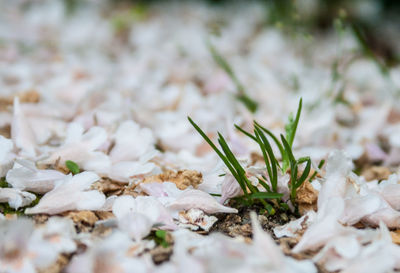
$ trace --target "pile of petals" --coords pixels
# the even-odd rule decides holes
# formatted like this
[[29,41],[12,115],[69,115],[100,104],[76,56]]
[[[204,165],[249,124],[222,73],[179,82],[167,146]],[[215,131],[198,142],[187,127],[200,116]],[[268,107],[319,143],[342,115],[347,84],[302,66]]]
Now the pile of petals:
[[[400,111],[397,105],[400,87],[400,66],[391,66],[385,74],[373,59],[360,53],[362,49],[351,30],[343,29],[339,40],[336,32],[313,38],[312,44],[266,23],[265,6],[257,2],[232,4],[223,8],[200,2],[120,5],[106,1],[4,1],[0,3],[0,272],[133,272],[200,272],[316,272],[320,269],[344,272],[390,272],[400,269],[400,187]],[[301,97],[305,105],[292,149],[296,157],[309,156],[318,174],[310,185],[318,197],[313,208],[304,211],[302,216],[274,228],[272,233],[263,230],[263,217],[250,212],[252,237],[239,236],[234,238],[212,230],[228,214],[244,215],[229,201],[244,194],[235,178],[187,120],[188,115],[216,142],[218,131],[223,135],[254,186],[260,188],[257,178],[268,173],[256,143],[236,130],[234,123],[250,132],[254,120],[277,134],[284,132],[289,113],[295,109]],[[258,110],[252,114],[237,98],[236,82],[212,59],[210,43],[226,58],[249,96],[258,103]],[[166,231],[169,236],[166,249],[169,256],[160,264],[154,261],[154,252],[160,248],[158,231]],[[284,202],[288,202],[290,175],[286,173],[278,176],[278,188]],[[333,79],[332,66],[340,63],[339,76]],[[287,250],[283,245],[285,239],[293,243]],[[318,164],[323,158],[327,163],[319,169]],[[73,170],[66,162],[72,162],[78,170]]]

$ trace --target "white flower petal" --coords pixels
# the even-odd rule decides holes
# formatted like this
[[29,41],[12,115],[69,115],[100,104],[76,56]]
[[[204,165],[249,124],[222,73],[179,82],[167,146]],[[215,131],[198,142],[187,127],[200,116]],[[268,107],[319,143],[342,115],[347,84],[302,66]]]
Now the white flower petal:
[[8,203],[12,208],[17,209],[26,206],[30,204],[36,199],[35,195],[28,192],[24,192],[18,189],[12,188],[0,188],[0,202],[8,202]]
[[85,209],[93,210],[100,209],[105,202],[105,197],[102,193],[95,191],[84,191],[88,188],[96,181],[100,179],[97,174],[90,172],[83,172],[71,177],[72,176],[68,176],[64,180],[60,180],[58,185],[52,190],[44,195],[36,206],[32,208],[26,209],[25,213],[30,214],[42,213],[55,214],[70,210],[87,210]]
[[53,170],[38,170],[32,161],[24,160],[20,160],[15,161],[18,162],[14,164],[14,168],[10,170],[7,174],[6,179],[9,184],[16,188],[42,194],[47,192],[53,189],[57,180],[63,179],[67,176],[59,171]]
[[13,119],[11,129],[11,133],[12,139],[16,147],[20,149],[22,154],[27,156],[31,156],[31,157],[36,155],[35,147],[36,145],[36,141],[35,136],[30,126],[20,105],[18,97],[15,97],[14,100]]
[[219,203],[210,195],[204,192],[199,190],[190,189],[185,191],[174,201],[168,205],[168,208],[174,210],[178,211],[191,209],[196,208],[200,209],[207,213],[217,213],[221,212],[228,213],[238,213],[237,209],[232,208],[224,206]]

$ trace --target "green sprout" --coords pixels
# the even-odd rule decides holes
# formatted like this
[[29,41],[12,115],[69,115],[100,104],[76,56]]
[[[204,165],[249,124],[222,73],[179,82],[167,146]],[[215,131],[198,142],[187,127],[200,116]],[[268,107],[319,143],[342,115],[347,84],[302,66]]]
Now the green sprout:
[[170,245],[167,240],[167,231],[163,230],[158,230],[155,232],[155,236],[154,240],[157,244],[163,246],[161,247],[166,248],[170,246]]
[[79,173],[80,172],[80,168],[79,168],[78,164],[73,161],[69,160],[68,159],[65,163],[66,167],[70,170],[73,175],[74,173],[74,175]]
[[[295,159],[292,151],[292,147],[300,118],[302,107],[302,99],[300,99],[295,119],[291,113],[289,116],[288,122],[285,126],[285,131],[286,137],[281,134],[280,136],[280,140],[269,130],[263,127],[256,122],[254,122],[254,130],[255,136],[245,131],[236,125],[236,128],[247,136],[256,141],[259,145],[263,155],[272,189],[275,193],[277,190],[277,181],[278,177],[277,172],[277,168],[279,164],[274,154],[271,146],[263,132],[267,133],[275,143],[280,151],[283,163],[281,169],[283,174],[290,170],[291,181],[289,185],[290,193],[290,198],[293,205],[295,204],[297,189],[302,185],[309,175],[311,168],[311,159],[308,157],[303,157],[299,159]],[[306,164],[302,174],[299,178],[298,176],[299,171],[298,169],[301,164]]]
[[244,194],[244,198],[251,204],[255,200],[259,200],[264,206],[270,214],[275,214],[275,209],[269,203],[264,200],[269,199],[277,199],[282,198],[283,194],[276,192],[271,191],[269,187],[265,182],[260,179],[258,179],[262,186],[268,191],[264,192],[260,192],[257,187],[253,185],[246,175],[246,172],[234,155],[223,136],[218,132],[218,143],[222,150],[218,149],[216,145],[212,141],[190,117],[188,117],[188,120],[197,131],[205,140],[217,154],[221,159],[239,184]]
[[225,72],[230,78],[235,85],[237,90],[237,94],[236,97],[239,101],[243,103],[249,111],[254,113],[257,109],[259,104],[247,95],[244,87],[237,77],[233,70],[229,64],[226,60],[217,50],[210,42],[208,42],[208,46],[212,56],[214,60],[222,70],[226,71]]
[[[309,180],[310,182],[314,180],[318,172],[316,169],[312,175]],[[321,169],[325,163],[325,160],[323,159],[319,162],[318,167],[318,169]]]
[[[292,147],[299,122],[302,109],[302,99],[300,99],[295,119],[290,113],[288,122],[285,126],[286,138],[290,147]],[[288,154],[285,150],[283,145],[277,137],[269,130],[265,128],[255,121],[254,122],[254,126],[264,132],[271,137],[274,142],[278,148],[280,152],[282,160],[282,170],[284,174],[287,171],[290,165]],[[235,126],[237,129],[254,140],[256,140],[256,138],[236,125]]]
[[[279,203],[279,199],[284,195],[278,192],[278,172],[280,169],[283,174],[290,173],[290,181],[289,185],[291,202],[297,213],[296,199],[297,189],[308,179],[311,169],[311,161],[310,157],[303,157],[296,159],[293,154],[292,147],[300,118],[302,107],[302,99],[300,99],[298,108],[295,119],[291,114],[285,128],[286,137],[281,134],[279,139],[269,130],[263,127],[254,120],[254,135],[235,125],[238,130],[256,142],[261,150],[269,179],[265,176],[257,177],[258,182],[266,191],[260,191],[257,187],[253,186],[247,176],[245,171],[233,154],[222,135],[218,132],[218,142],[222,150],[219,150],[216,146],[210,139],[190,117],[187,117],[193,126],[212,148],[222,160],[236,180],[239,184],[244,193],[244,198],[250,200],[260,200],[270,214],[275,211],[270,203],[266,202],[266,199],[272,199],[275,206],[277,202],[273,199],[277,199],[280,208],[287,209],[287,204],[283,203]],[[275,142],[281,154],[282,162],[282,168],[274,153],[270,142],[268,136]],[[298,167],[302,165],[305,165],[301,175]],[[324,163],[320,164],[321,168]],[[316,173],[312,175],[315,177]]]

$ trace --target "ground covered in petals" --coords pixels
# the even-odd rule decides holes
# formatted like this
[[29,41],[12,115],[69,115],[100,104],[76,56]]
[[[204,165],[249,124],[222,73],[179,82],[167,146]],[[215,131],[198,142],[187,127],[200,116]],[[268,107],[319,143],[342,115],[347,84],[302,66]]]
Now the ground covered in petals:
[[362,273],[393,272],[400,269],[400,56],[398,18],[392,18],[387,6],[377,1],[337,1],[337,5],[323,1],[149,1],[0,1],[0,272],[152,272],[156,273],[189,272],[341,272]]

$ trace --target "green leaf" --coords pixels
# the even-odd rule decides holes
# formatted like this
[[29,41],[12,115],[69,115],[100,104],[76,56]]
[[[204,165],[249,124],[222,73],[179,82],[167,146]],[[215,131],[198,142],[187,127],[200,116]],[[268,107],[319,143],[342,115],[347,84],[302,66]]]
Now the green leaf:
[[253,188],[250,182],[246,179],[245,178],[245,172],[243,168],[242,168],[240,164],[235,157],[232,152],[229,148],[225,140],[222,135],[218,132],[219,139],[218,137],[218,141],[226,156],[229,162],[233,167],[237,174],[236,180],[238,181],[241,187],[245,194],[246,195],[247,195],[247,191],[246,184],[252,192],[252,188]]
[[[268,157],[266,149],[262,141],[260,136],[259,129],[257,128],[255,128],[254,132],[256,136],[257,140],[258,143],[263,155],[264,160],[271,183],[272,183],[273,177],[272,171],[271,168],[270,161]],[[275,190],[273,186],[273,191],[276,191],[276,188]]]
[[203,138],[213,149],[224,162],[225,162],[226,158],[225,157],[219,150],[211,140],[201,129],[189,116],[188,119],[189,121],[196,130]]
[[299,164],[301,164],[308,161],[309,159],[309,157],[302,157],[298,159],[297,162]]
[[272,149],[272,148],[268,140],[261,130],[256,126],[254,127],[257,129],[255,129],[258,133],[260,138],[261,138],[263,145],[267,152],[269,157],[269,161],[271,162],[271,166],[272,174],[269,173],[272,187],[272,189],[275,193],[277,190],[278,177],[277,170],[277,161]]
[[65,163],[66,167],[70,170],[73,175],[74,173],[74,175],[79,173],[80,172],[80,168],[79,168],[78,164],[73,161],[69,160],[68,159]]
[[258,107],[258,103],[252,99],[247,95],[244,87],[239,80],[230,65],[222,56],[211,43],[208,40],[207,44],[211,54],[214,60],[222,70],[224,70],[227,75],[228,75],[235,85],[238,93],[237,94],[236,98],[244,104],[249,111],[254,113],[257,109]]
[[235,126],[234,124],[235,128],[250,138],[257,142],[257,138],[249,133],[249,132],[246,131],[237,125],[235,123]]
[[297,181],[296,184],[296,188],[300,187],[307,178],[310,172],[311,168],[311,159],[309,158],[308,157],[306,166],[301,176]]
[[[263,131],[269,135],[273,140],[277,146],[281,154],[282,159],[283,163],[282,168],[281,168],[283,173],[285,173],[286,172],[288,167],[289,167],[289,161],[286,154],[284,149],[282,145],[278,139],[272,132],[255,121],[254,120],[254,125],[258,127]],[[280,168],[278,161],[277,164]]]
[[297,113],[295,119],[293,119],[293,115],[291,113],[289,116],[289,120],[287,124],[285,125],[286,137],[288,144],[289,142],[290,147],[292,147],[299,121],[301,113],[302,107],[302,99],[300,99],[298,108]]
[[155,239],[156,243],[160,245],[165,248],[167,248],[170,244],[166,241],[167,237],[167,231],[163,230],[157,230],[155,233]]
[[[228,158],[227,156],[232,154],[233,158],[235,158],[234,157],[226,143],[221,135],[222,139],[222,143],[226,144],[226,146],[221,146],[221,147],[224,151],[225,155],[219,150],[211,140],[201,129],[189,116],[188,118],[189,121],[192,125],[205,140],[213,149],[221,159],[235,178],[241,187],[245,195],[247,195],[248,194],[245,182],[241,176],[242,174],[240,169],[236,169],[232,164],[232,157]],[[218,140],[220,144],[221,145],[220,139]]]
[[[272,192],[268,184],[263,181],[262,179],[258,178],[257,178],[259,182],[267,191],[268,192]],[[264,176],[262,177],[266,180],[267,180]]]
[[164,239],[164,240],[166,239],[167,231],[163,230],[157,230],[155,233],[156,237],[161,238],[159,239]]
[[238,174],[243,175],[245,174],[245,171],[240,164],[233,154],[223,136],[219,133],[218,134],[218,141],[225,154],[229,161],[238,173]]
[[250,198],[255,199],[275,199],[282,198],[283,194],[282,193],[268,192],[255,192],[257,193],[252,193],[250,196]]
[[256,112],[256,111],[258,107],[258,103],[242,92],[242,93],[237,95],[236,98],[244,104],[249,111],[253,113]]
[[[314,171],[313,175],[311,176],[309,180],[310,182],[314,180],[318,172],[319,171]],[[325,162],[325,160],[323,159],[319,162],[318,167],[318,169],[321,169]]]
[[285,149],[285,152],[287,155],[291,164],[296,161],[292,152],[292,149],[288,142],[282,134],[279,136],[281,136],[281,140]]

